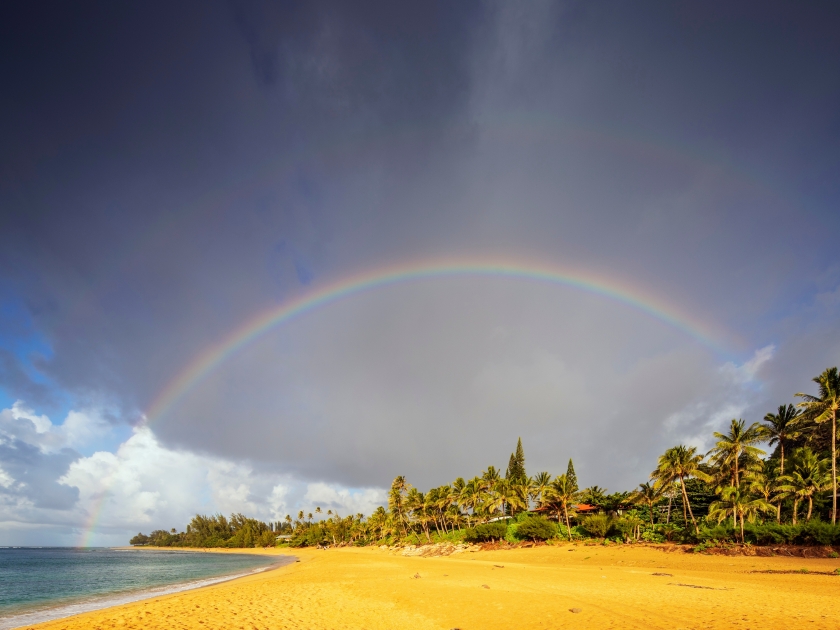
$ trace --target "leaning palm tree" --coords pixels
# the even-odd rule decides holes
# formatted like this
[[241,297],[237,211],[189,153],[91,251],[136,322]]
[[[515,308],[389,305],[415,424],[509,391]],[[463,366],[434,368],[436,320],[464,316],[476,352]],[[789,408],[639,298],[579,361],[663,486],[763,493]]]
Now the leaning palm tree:
[[731,466],[732,476],[732,485],[736,487],[741,484],[739,464],[740,465],[742,458],[753,462],[766,453],[754,445],[766,439],[762,428],[758,423],[754,423],[747,428],[743,419],[732,419],[729,432],[725,434],[716,432],[712,435],[719,440],[713,449],[707,454],[711,456],[712,464],[718,466]]
[[836,449],[836,437],[837,413],[840,408],[840,376],[837,366],[826,370],[819,376],[812,380],[819,385],[818,396],[801,393],[795,395],[804,399],[798,406],[804,409],[803,416],[812,423],[821,424],[827,421],[831,421],[831,457],[832,525],[837,522],[837,485],[836,462],[837,458]]
[[811,519],[814,495],[831,487],[831,481],[827,471],[827,466],[825,460],[820,460],[816,454],[807,446],[794,451],[792,472],[779,478],[779,489],[785,497],[794,498],[794,505],[793,524],[796,524],[797,509],[799,501],[807,499],[808,503],[808,510],[806,521]]
[[685,486],[685,481],[689,478],[694,477],[707,482],[711,478],[699,468],[703,459],[702,455],[697,454],[697,448],[678,445],[667,450],[659,459],[657,468],[651,475],[651,479],[655,481],[657,486],[661,487],[678,481],[682,493],[683,503],[684,520],[687,524],[689,515],[695,528],[695,532],[699,532],[698,527],[691,508]]
[[570,542],[572,539],[568,511],[569,504],[576,500],[577,494],[577,489],[568,478],[566,474],[562,474],[555,478],[553,482],[548,486],[543,494],[543,504],[550,509],[554,509],[559,522],[560,510],[562,510]]
[[721,495],[721,499],[710,504],[709,509],[709,518],[716,519],[721,522],[731,515],[737,524],[740,520],[740,542],[744,544],[744,519],[752,521],[759,512],[772,512],[776,509],[763,498],[751,495],[745,483],[744,485],[737,487],[731,486],[724,489]]
[[661,500],[664,494],[664,488],[655,484],[647,483],[643,483],[638,487],[640,488],[631,495],[631,502],[639,504],[643,504],[647,506],[649,510],[650,522],[652,526],[654,523],[654,505]]
[[768,413],[764,416],[764,422],[762,426],[762,431],[770,446],[779,445],[780,453],[780,474],[784,476],[785,452],[785,443],[790,440],[800,435],[800,422],[801,410],[796,409],[792,404],[778,406],[778,414]]

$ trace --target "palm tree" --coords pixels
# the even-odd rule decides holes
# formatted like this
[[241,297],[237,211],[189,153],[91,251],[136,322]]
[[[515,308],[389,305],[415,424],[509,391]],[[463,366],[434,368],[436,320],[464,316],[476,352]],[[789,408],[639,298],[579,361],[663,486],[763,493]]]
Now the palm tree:
[[467,525],[471,527],[471,518],[477,517],[476,516],[484,496],[483,483],[481,479],[476,477],[465,483],[459,496],[459,501],[467,512]]
[[804,399],[798,406],[804,409],[804,417],[816,424],[821,424],[827,421],[831,421],[831,478],[832,500],[832,524],[836,524],[837,514],[837,507],[836,436],[837,412],[840,407],[840,375],[836,366],[825,370],[821,375],[812,379],[819,387],[819,396],[814,396],[799,392],[795,395]]
[[764,439],[764,433],[759,423],[754,423],[748,427],[745,426],[745,421],[740,419],[732,419],[728,435],[717,432],[713,434],[718,440],[715,446],[708,454],[712,455],[711,460],[715,466],[728,465],[732,467],[732,486],[740,486],[739,464],[742,457],[749,461],[756,461],[760,455],[765,455],[764,451],[754,446]]
[[796,409],[792,404],[778,406],[778,414],[768,413],[764,416],[764,422],[762,429],[765,438],[769,438],[768,442],[771,447],[778,443],[780,451],[780,474],[784,476],[785,450],[785,442],[799,436],[798,420],[800,419],[801,411]]
[[759,495],[772,505],[776,505],[777,518],[777,522],[781,523],[781,507],[782,499],[779,494],[778,482],[778,478],[774,473],[778,472],[769,459],[764,462],[764,470],[751,475],[748,481],[749,485],[751,491]]
[[439,494],[439,499],[437,507],[439,511],[442,527],[444,528],[444,532],[448,532],[448,526],[447,517],[450,513],[451,509],[454,508],[457,502],[458,496],[455,489],[452,486],[446,485],[441,487]]
[[779,478],[779,490],[783,492],[785,497],[790,497],[794,499],[794,505],[793,524],[796,524],[798,501],[808,499],[808,513],[805,521],[810,520],[812,513],[814,494],[818,493],[831,487],[825,460],[820,460],[814,452],[807,446],[794,451],[793,462],[793,469],[790,473]]
[[656,481],[656,485],[660,487],[678,480],[682,492],[684,519],[687,524],[687,516],[690,515],[695,528],[695,532],[700,532],[692,512],[688,497],[685,488],[685,482],[688,478],[695,477],[706,482],[711,478],[699,468],[704,456],[697,454],[697,447],[687,447],[683,445],[678,445],[667,450],[659,459],[657,468],[651,475],[651,479]]
[[606,496],[607,489],[596,485],[589,487],[580,492],[580,500],[583,502],[600,507]]
[[713,502],[709,507],[709,518],[717,518],[718,522],[722,521],[732,515],[736,525],[740,519],[740,542],[744,543],[744,519],[752,521],[760,511],[771,512],[776,510],[764,498],[751,496],[746,485],[737,487],[731,486],[724,489],[721,495],[721,500]]
[[488,496],[484,503],[489,515],[499,511],[504,515],[510,509],[510,499],[513,494],[512,479],[498,478],[489,489]]
[[388,498],[389,508],[392,515],[402,528],[403,535],[407,535],[406,520],[406,513],[405,496],[411,487],[407,482],[404,475],[396,477],[392,483]]
[[376,510],[372,514],[369,520],[369,524],[374,532],[379,532],[379,536],[380,538],[384,537],[384,532],[388,519],[388,515],[383,506],[378,506]]
[[499,471],[493,466],[488,466],[487,470],[483,473],[481,478],[484,483],[484,491],[491,491],[496,482],[501,479],[501,475]]
[[570,542],[572,538],[568,513],[568,507],[570,503],[576,500],[577,494],[577,488],[572,485],[565,473],[553,479],[555,480],[548,486],[543,494],[543,501],[546,506],[555,510],[558,520],[560,515],[559,511],[561,508],[565,521]]
[[428,542],[430,542],[430,535],[428,526],[429,518],[428,508],[429,506],[426,496],[415,488],[411,488],[408,492],[405,499],[406,508],[411,511],[416,520],[420,523],[422,529],[426,536]]
[[648,506],[651,525],[654,525],[654,513],[653,509],[655,504],[660,501],[664,493],[664,488],[655,484],[647,483],[642,483],[636,492],[632,495],[631,500],[635,503],[640,503]]
[[543,492],[544,492],[551,482],[551,475],[547,472],[541,472],[533,477],[532,486],[532,498],[538,505],[541,501]]

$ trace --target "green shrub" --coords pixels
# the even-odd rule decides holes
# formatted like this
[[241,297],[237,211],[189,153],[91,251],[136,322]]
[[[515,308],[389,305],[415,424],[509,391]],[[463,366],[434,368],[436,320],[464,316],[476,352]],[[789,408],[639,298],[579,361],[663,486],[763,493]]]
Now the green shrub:
[[623,542],[627,542],[636,537],[637,526],[640,530],[643,522],[634,515],[626,515],[615,520],[613,524],[613,530],[620,534]]
[[541,517],[529,517],[518,524],[516,531],[516,536],[521,539],[542,540],[547,540],[553,538],[557,535],[557,527],[553,522]]
[[586,532],[592,536],[604,539],[612,528],[613,523],[613,519],[607,515],[601,514],[588,516],[583,519],[582,526]]
[[489,523],[481,524],[467,530],[464,539],[468,542],[481,542],[501,540],[505,537],[508,527],[506,523],[502,522]]
[[520,524],[516,521],[512,522],[508,522],[507,529],[504,539],[508,542],[512,544],[520,543],[520,539],[518,538],[517,531]]
[[667,542],[671,542],[680,539],[684,529],[673,523],[667,523],[660,526],[657,531],[664,537]]
[[433,533],[432,536],[432,543],[439,543],[446,542],[455,543],[461,543],[465,538],[466,530],[456,530],[458,529],[447,532]]
[[840,526],[827,523],[817,520],[811,520],[802,525],[802,536],[806,544],[829,545],[840,543]]

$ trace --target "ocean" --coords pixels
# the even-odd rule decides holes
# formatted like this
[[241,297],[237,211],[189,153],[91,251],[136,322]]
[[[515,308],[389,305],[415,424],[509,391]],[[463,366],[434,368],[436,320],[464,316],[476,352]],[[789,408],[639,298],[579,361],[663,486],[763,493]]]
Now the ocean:
[[7,629],[68,616],[73,614],[210,584],[294,561],[292,557],[208,553],[173,550],[126,550],[102,548],[0,548],[0,630]]

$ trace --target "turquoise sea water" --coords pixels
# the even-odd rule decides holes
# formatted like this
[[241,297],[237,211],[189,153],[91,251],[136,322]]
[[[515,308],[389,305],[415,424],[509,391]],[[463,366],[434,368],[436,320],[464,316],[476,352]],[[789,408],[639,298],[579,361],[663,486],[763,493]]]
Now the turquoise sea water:
[[122,550],[102,548],[0,548],[0,629],[12,628],[125,602],[207,584],[293,561],[291,557],[274,557],[239,554],[222,554],[182,551]]

